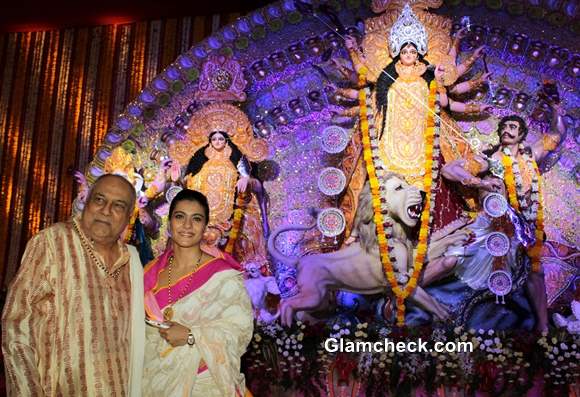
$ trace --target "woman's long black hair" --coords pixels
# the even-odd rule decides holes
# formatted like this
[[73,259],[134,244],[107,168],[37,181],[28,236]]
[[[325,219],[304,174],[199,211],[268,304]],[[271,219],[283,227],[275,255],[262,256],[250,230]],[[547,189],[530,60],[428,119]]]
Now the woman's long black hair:
[[[399,77],[395,67],[396,63],[400,60],[400,54],[398,54],[383,70],[378,79],[375,86],[376,92],[376,106],[382,115],[382,124],[379,133],[379,138],[382,137],[386,121],[386,116],[388,92],[394,81]],[[434,78],[434,71],[428,67],[427,69],[421,77],[426,81],[428,86]],[[422,55],[418,53],[418,61],[423,63],[429,67],[429,64]],[[401,50],[405,47],[410,44],[417,50],[417,45],[408,42],[401,45]]]
[[238,163],[242,157],[242,154],[238,147],[232,142],[229,136],[226,132],[222,131],[214,131],[209,134],[208,140],[208,144],[197,150],[190,160],[186,170],[186,175],[190,175],[194,176],[201,170],[203,166],[208,160],[207,156],[205,155],[205,151],[211,144],[211,140],[214,135],[218,133],[222,134],[226,140],[226,144],[229,145],[232,150],[232,152],[230,156],[230,160],[235,167],[237,167]]

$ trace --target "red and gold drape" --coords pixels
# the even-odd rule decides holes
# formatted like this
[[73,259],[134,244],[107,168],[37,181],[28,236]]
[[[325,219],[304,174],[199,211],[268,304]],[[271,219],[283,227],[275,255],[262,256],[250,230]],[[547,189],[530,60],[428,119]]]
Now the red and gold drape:
[[86,28],[67,29],[43,32],[8,33],[0,36],[0,207],[0,271],[3,291],[14,275],[27,240],[41,229],[68,217],[76,191],[73,175],[74,170],[84,170],[101,142],[109,126],[129,101],[136,97],[140,90],[180,54],[205,37],[220,25],[234,21],[240,14],[201,17],[189,17]]

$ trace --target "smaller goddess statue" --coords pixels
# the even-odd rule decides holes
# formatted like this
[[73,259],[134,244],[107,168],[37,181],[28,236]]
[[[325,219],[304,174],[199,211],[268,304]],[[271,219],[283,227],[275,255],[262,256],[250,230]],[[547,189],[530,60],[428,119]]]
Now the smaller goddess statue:
[[[251,171],[249,162],[239,149],[231,140],[227,132],[223,131],[212,131],[208,137],[209,143],[196,151],[190,160],[185,173],[186,187],[201,192],[207,197],[212,210],[210,222],[214,223],[229,219],[232,215],[233,207],[227,204],[234,202],[235,192],[244,193],[249,186],[253,192],[263,193],[260,181],[250,175]],[[265,225],[265,235],[267,230]]]
[[[262,184],[252,171],[257,168],[251,164],[264,160],[267,154],[267,143],[254,137],[249,119],[237,106],[226,103],[212,103],[201,108],[192,115],[185,139],[174,143],[169,149],[170,157],[184,169],[183,186],[202,192],[208,199],[210,207],[210,218],[205,238],[208,244],[223,247],[226,240],[240,238],[244,241],[235,243],[244,245],[240,260],[264,256],[265,237],[269,232],[267,219],[266,196]],[[236,247],[231,246],[232,252],[236,253]]]

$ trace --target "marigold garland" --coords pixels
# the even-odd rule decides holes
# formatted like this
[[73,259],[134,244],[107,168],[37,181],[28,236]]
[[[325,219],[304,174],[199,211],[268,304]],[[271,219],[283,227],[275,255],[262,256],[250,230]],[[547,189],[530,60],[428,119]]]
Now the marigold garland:
[[233,218],[233,223],[232,228],[230,231],[228,242],[225,248],[225,252],[232,255],[239,233],[242,219],[245,208],[244,194],[238,194],[236,201],[236,207],[234,211]]
[[139,216],[139,209],[136,203],[135,206],[133,210],[131,215],[130,220],[124,232],[124,242],[129,244],[132,238],[136,220]]
[[514,210],[519,211],[519,203],[517,199],[517,193],[515,187],[515,179],[512,166],[513,162],[511,156],[504,154],[502,157],[502,163],[504,167],[505,171],[504,178],[505,184],[508,192],[508,196],[510,204],[514,209]]
[[[397,283],[392,265],[389,258],[387,242],[385,237],[379,190],[379,184],[372,159],[372,152],[370,144],[369,125],[368,123],[367,92],[364,88],[359,91],[360,119],[360,128],[362,133],[363,155],[368,173],[374,212],[374,219],[376,226],[380,255],[386,277],[391,286],[393,291],[397,297],[401,296],[402,292]],[[363,85],[366,81],[367,68],[362,68],[359,77],[359,82]]]
[[[387,209],[382,207],[381,194],[381,186],[377,174],[382,175],[386,170],[382,166],[378,150],[378,138],[371,123],[368,118],[369,97],[370,90],[366,88],[359,91],[360,118],[359,122],[362,135],[363,153],[370,184],[379,251],[384,273],[396,297],[397,313],[397,326],[403,326],[405,315],[405,299],[412,294],[415,289],[422,270],[426,255],[430,226],[432,221],[431,210],[434,206],[435,198],[435,183],[438,173],[439,142],[438,137],[440,119],[436,113],[439,109],[436,102],[437,94],[437,83],[433,80],[430,85],[428,107],[436,112],[428,112],[425,136],[425,169],[423,184],[427,195],[422,213],[418,244],[412,274],[404,288],[399,287],[392,263],[397,258],[389,256],[393,248],[389,243],[392,232],[391,223],[385,220],[383,214],[387,214]],[[359,82],[361,86],[365,84],[367,69],[363,67],[359,73]]]
[[[544,221],[540,173],[536,162],[532,157],[529,161],[534,173],[534,181],[537,185],[533,190],[537,190],[537,200],[537,213],[533,214],[533,210],[528,212],[529,215],[524,217],[529,221],[535,221],[535,243],[527,252],[532,262],[531,268],[532,272],[539,272],[541,264],[541,253],[543,245],[544,231]],[[516,211],[520,212],[520,203],[518,198],[517,185],[515,171],[516,166],[511,156],[509,149],[504,151],[502,158],[502,163],[504,167],[505,171],[504,179],[508,194],[510,204]]]
[[533,160],[533,165],[534,171],[537,176],[538,180],[538,204],[536,224],[535,234],[536,240],[535,245],[529,249],[528,253],[532,262],[532,272],[539,272],[541,265],[541,253],[543,245],[544,233],[544,216],[543,212],[542,191],[542,182],[540,173],[536,162]]

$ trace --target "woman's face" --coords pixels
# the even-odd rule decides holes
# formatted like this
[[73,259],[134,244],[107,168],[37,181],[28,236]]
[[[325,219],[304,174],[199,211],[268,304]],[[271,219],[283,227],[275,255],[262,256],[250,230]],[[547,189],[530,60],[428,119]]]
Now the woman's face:
[[183,248],[198,246],[201,241],[208,221],[205,216],[203,205],[195,201],[183,200],[177,203],[170,219],[170,227],[172,239],[174,243]]
[[224,135],[220,133],[215,133],[211,138],[210,142],[212,147],[216,150],[220,151],[224,149],[226,144],[226,139]]
[[400,53],[400,59],[402,64],[406,66],[410,66],[413,65],[418,58],[418,52],[416,48],[412,45],[411,44],[407,44],[407,45],[403,47]]

